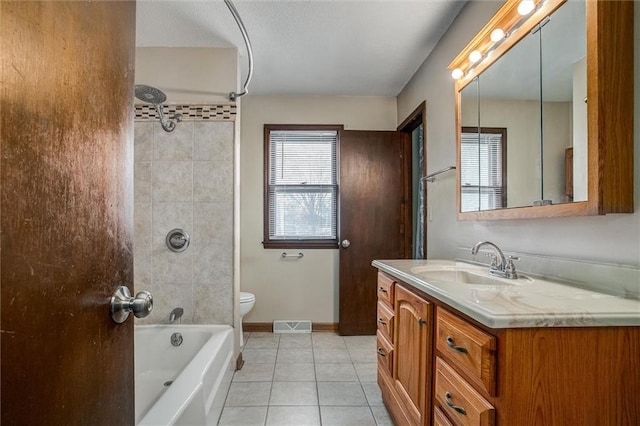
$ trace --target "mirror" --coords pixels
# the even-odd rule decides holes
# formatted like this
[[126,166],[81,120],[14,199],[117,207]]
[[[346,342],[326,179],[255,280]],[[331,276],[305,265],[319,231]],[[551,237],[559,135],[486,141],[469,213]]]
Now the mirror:
[[[524,37],[461,91],[461,118],[462,130],[461,171],[465,169],[470,135],[464,131],[480,122],[480,139],[486,139],[490,129],[500,129],[504,137],[484,150],[493,156],[480,158],[479,176],[496,177],[491,181],[485,181],[481,187],[485,194],[474,207],[469,204],[464,176],[461,183],[461,212],[470,211],[529,206],[536,204],[557,204],[573,201],[565,192],[566,178],[586,189],[587,173],[574,177],[575,166],[565,170],[565,154],[573,144],[573,127],[577,122],[586,127],[586,108],[582,108],[580,117],[573,117],[573,101],[574,85],[582,84],[582,99],[586,96],[586,67],[579,68],[583,74],[574,76],[574,63],[584,63],[586,52],[585,4],[579,0],[566,3],[545,20],[543,25]],[[468,105],[467,87],[479,85],[478,109]],[[505,167],[500,168],[500,153],[507,151]],[[487,202],[487,198],[500,195],[504,195],[501,202]],[[586,139],[581,139],[582,147],[573,151],[586,152]]]
[[[632,193],[633,167],[623,152],[596,138],[602,130],[595,119],[618,102],[617,97],[632,98],[628,89],[617,88],[616,94],[610,93],[606,103],[597,101],[588,112],[587,103],[588,37],[591,31],[590,51],[600,54],[610,49],[609,60],[623,61],[628,72],[633,73],[632,59],[623,58],[622,49],[628,49],[632,38],[633,19],[613,15],[613,7],[604,1],[562,0],[533,1],[534,11],[522,18],[516,11],[520,2],[509,0],[450,65],[456,82],[456,113],[458,153],[458,219],[485,219],[582,215],[612,212],[633,211]],[[592,181],[605,174],[609,182],[627,182],[623,197],[625,206],[606,207],[607,200],[616,198],[593,188],[603,183]],[[596,22],[596,16],[612,21],[619,20],[611,28],[625,27],[625,42],[609,40],[587,23],[588,7],[591,22]],[[606,148],[610,157],[626,162],[622,169],[600,167],[597,161]],[[591,81],[591,90],[603,99],[598,87],[602,87],[608,79],[599,68],[599,79]],[[619,145],[633,148],[633,135],[611,134]],[[506,28],[504,39],[489,40],[496,28]],[[632,113],[625,109],[625,121],[632,121]],[[475,62],[470,59],[472,53],[479,53],[480,60]],[[632,2],[624,2],[626,7],[633,7]],[[629,108],[629,98],[622,102]],[[596,62],[596,55],[592,54],[591,62]]]
[[[542,145],[543,149],[542,174],[542,200],[549,200],[554,204],[587,200],[587,161],[586,56],[586,9],[584,1],[569,1],[553,13],[550,18],[539,31],[541,50],[542,115],[543,119]],[[565,169],[568,152],[572,153],[571,161]]]

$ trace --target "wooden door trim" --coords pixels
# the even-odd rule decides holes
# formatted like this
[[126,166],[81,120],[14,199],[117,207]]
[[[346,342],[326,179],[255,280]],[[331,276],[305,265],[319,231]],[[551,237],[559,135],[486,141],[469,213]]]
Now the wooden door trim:
[[[397,128],[397,131],[410,134],[422,124],[423,156],[423,167],[419,176],[426,176],[427,172],[427,161],[428,157],[427,152],[426,129],[426,101],[424,101],[408,116],[407,116]],[[413,258],[412,244],[413,240],[412,236],[413,228],[413,218],[410,209],[407,212],[406,222],[410,224],[410,228],[407,230],[409,251],[405,258]],[[423,250],[424,259],[427,259],[427,236],[428,232],[427,221],[427,214],[426,210],[423,214],[424,221]],[[408,202],[412,204],[412,191],[410,190],[411,182],[411,156],[409,156],[409,167],[407,172],[408,176],[407,183],[405,187],[409,194]],[[426,183],[423,188],[423,197],[425,201],[424,207],[426,208],[427,195],[428,195]],[[409,150],[411,150],[411,141],[409,144]]]

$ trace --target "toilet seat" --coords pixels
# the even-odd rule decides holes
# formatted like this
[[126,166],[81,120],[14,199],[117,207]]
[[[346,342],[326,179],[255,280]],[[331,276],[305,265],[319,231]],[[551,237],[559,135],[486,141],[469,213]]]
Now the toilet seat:
[[255,295],[251,293],[245,292],[240,292],[240,303],[250,303],[255,301]]

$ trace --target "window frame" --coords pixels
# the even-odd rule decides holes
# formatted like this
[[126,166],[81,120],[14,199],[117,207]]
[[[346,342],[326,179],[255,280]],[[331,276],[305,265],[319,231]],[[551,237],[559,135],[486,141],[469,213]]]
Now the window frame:
[[[486,127],[464,126],[461,129],[461,135],[464,133],[497,134],[501,135],[501,177],[502,185],[500,186],[501,190],[501,206],[491,210],[506,208],[507,206],[507,128],[501,127]],[[498,187],[492,186],[479,185],[477,186],[461,186],[460,191],[460,198],[462,195],[464,188],[476,188],[480,191],[485,190],[493,190]],[[477,211],[486,211],[481,209]],[[462,136],[461,138],[461,145],[462,143]],[[472,212],[477,210],[472,210]]]
[[[264,163],[263,186],[263,239],[262,243],[264,248],[283,249],[337,249],[339,237],[339,213],[340,209],[339,202],[339,159],[340,131],[344,130],[344,125],[302,125],[280,124],[264,124],[264,136],[263,155]],[[311,131],[318,130],[333,130],[337,132],[336,149],[336,239],[271,239],[269,230],[270,216],[269,206],[270,196],[269,186],[270,160],[270,131],[305,130]]]

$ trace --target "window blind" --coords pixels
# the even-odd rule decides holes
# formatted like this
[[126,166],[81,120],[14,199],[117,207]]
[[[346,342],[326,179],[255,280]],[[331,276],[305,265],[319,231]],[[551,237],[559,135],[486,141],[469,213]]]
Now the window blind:
[[271,130],[269,134],[269,165],[268,188],[269,237],[273,240],[333,240],[337,239],[337,131],[317,130]]
[[501,133],[475,132],[462,132],[461,137],[461,212],[494,209],[503,207],[503,200],[504,182],[502,162],[503,154],[503,142]]

